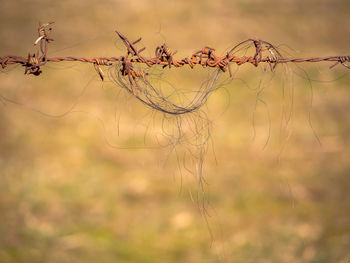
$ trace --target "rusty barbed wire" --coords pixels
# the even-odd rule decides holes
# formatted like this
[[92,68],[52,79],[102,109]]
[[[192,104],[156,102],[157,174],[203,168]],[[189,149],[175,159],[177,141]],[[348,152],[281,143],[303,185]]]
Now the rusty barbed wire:
[[[118,31],[115,31],[126,47],[126,55],[117,57],[100,57],[94,58],[74,57],[70,56],[64,57],[47,57],[48,45],[53,39],[49,37],[52,30],[50,26],[55,22],[41,23],[40,21],[38,31],[38,37],[34,43],[34,45],[40,44],[37,53],[29,53],[27,57],[23,57],[10,55],[0,57],[0,62],[3,69],[12,64],[21,64],[25,69],[25,74],[32,74],[38,77],[42,72],[41,67],[50,62],[75,61],[93,64],[95,69],[102,81],[104,80],[104,73],[100,66],[110,66],[117,62],[118,71],[114,78],[117,84],[125,88],[137,98],[148,106],[160,111],[171,114],[184,114],[195,110],[204,104],[209,95],[213,90],[214,85],[219,73],[229,71],[229,75],[232,77],[231,63],[239,66],[248,63],[257,67],[262,63],[268,64],[272,72],[279,64],[290,63],[319,62],[334,62],[330,69],[340,64],[350,70],[350,56],[337,56],[319,57],[299,58],[283,57],[276,47],[270,43],[259,39],[248,39],[237,44],[223,56],[216,56],[214,48],[206,46],[200,50],[195,52],[190,56],[179,60],[173,57],[178,51],[172,51],[165,43],[155,48],[155,57],[151,58],[142,57],[141,53],[147,48],[143,47],[139,49],[135,45],[141,42],[141,38],[131,41]],[[146,79],[148,74],[145,70],[137,71],[134,66],[136,63],[144,64],[149,67],[160,65],[163,69],[167,67],[172,67],[178,68],[187,65],[192,69],[197,65],[213,68],[218,70],[214,77],[212,82],[203,89],[200,96],[198,96],[186,106],[178,106],[170,101]],[[235,53],[246,44],[251,45],[254,49],[254,55],[250,56],[236,56]]]

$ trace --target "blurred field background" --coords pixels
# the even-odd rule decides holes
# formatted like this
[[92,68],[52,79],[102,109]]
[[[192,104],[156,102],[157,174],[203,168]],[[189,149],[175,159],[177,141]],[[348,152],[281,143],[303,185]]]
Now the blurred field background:
[[[9,67],[0,74],[0,95],[17,103],[0,99],[0,263],[21,262],[334,262],[350,262],[350,89],[350,72],[341,66],[329,70],[329,63],[303,64],[301,69],[292,65],[283,97],[282,79],[286,74],[279,66],[272,80],[258,97],[258,82],[272,74],[245,64],[232,81],[211,96],[205,109],[212,124],[211,137],[204,165],[208,219],[200,214],[200,204],[191,197],[199,190],[198,178],[184,169],[185,152],[192,149],[187,145],[179,145],[178,151],[162,147],[153,140],[161,131],[156,124],[162,118],[137,101],[129,94],[109,81],[102,83],[91,65],[79,63],[58,63],[45,66],[41,77],[25,76],[21,67]],[[124,56],[124,49],[113,30],[118,29],[132,40],[143,36],[142,42],[151,56],[155,47],[165,42],[174,50],[178,50],[177,58],[187,56],[207,45],[216,48],[218,55],[237,43],[251,37],[258,37],[275,44],[284,44],[283,49],[293,56],[350,55],[350,2],[345,0],[273,1],[154,1],[91,1],[1,1],[0,13],[0,54],[26,55],[34,50],[33,43],[37,36],[38,21],[54,21],[52,36],[55,41],[50,44],[48,56]],[[189,90],[198,86],[198,72],[187,71],[172,84]],[[283,105],[291,106],[291,97],[294,103],[293,118],[288,126],[282,118]],[[318,81],[307,81],[308,77]]]

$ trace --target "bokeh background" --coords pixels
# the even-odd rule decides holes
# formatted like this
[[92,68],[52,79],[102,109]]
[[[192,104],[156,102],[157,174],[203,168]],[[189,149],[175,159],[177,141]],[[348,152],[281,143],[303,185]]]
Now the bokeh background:
[[[291,65],[288,72],[281,67],[273,74],[249,65],[242,66],[234,79],[212,95],[203,110],[211,122],[211,135],[205,156],[203,175],[206,181],[203,196],[196,169],[196,155],[189,157],[188,153],[199,149],[185,143],[172,147],[164,147],[153,138],[163,138],[159,124],[164,117],[147,108],[111,81],[102,83],[91,65],[79,63],[58,63],[45,66],[41,77],[25,76],[20,66],[3,69],[0,79],[0,262],[283,262],[350,262],[350,256],[350,76],[349,71],[339,65],[330,71],[328,63]],[[148,48],[145,54],[153,55],[154,48],[164,42],[178,52],[177,57],[187,56],[206,45],[215,47],[219,54],[241,41],[254,36],[279,45],[285,54],[295,56],[349,55],[350,4],[347,0],[270,1],[173,1],[147,0],[127,1],[48,1],[0,0],[0,54],[26,55],[35,50],[33,43],[37,36],[38,21],[55,21],[52,34],[55,41],[50,44],[49,56],[119,56],[125,53],[113,30],[118,29],[132,39],[143,37],[142,44]],[[174,86],[185,89],[197,89],[199,71],[187,71],[173,79]],[[190,119],[195,121],[198,115],[193,115]],[[188,158],[190,169],[185,165]]]

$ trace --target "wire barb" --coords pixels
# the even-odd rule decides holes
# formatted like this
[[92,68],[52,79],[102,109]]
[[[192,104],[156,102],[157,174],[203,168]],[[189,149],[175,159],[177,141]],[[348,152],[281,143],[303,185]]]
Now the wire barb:
[[96,71],[100,77],[103,82],[104,80],[104,73],[101,68],[100,66],[102,65],[103,66],[110,66],[113,64],[106,59],[104,58],[95,58],[95,62],[94,60],[93,64]]
[[340,64],[345,67],[349,69],[350,69],[350,65],[346,63],[350,62],[350,56],[339,56],[339,61],[338,61],[334,64],[331,66],[329,67],[332,68],[336,66],[336,65]]
[[42,24],[43,23],[39,22],[39,26],[38,31],[39,36],[34,43],[34,45],[37,45],[41,40],[45,40],[47,42],[53,41],[53,39],[49,38],[49,35],[52,29],[53,28],[48,28],[48,29],[46,28],[55,22],[50,22]]
[[29,52],[28,56],[27,61],[25,65],[25,74],[32,74],[36,76],[40,75],[42,72],[40,68],[40,65],[38,57],[39,57],[38,53],[36,54],[32,54],[32,56]]

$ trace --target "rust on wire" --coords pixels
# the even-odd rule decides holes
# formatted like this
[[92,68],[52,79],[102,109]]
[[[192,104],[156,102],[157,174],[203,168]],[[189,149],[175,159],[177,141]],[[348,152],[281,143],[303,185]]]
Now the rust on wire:
[[[146,47],[138,48],[135,46],[141,42],[141,37],[132,42],[119,31],[115,31],[126,47],[126,55],[118,57],[99,57],[95,58],[73,57],[47,57],[48,45],[53,39],[49,36],[52,30],[51,26],[54,22],[43,23],[39,22],[38,37],[34,43],[35,46],[39,45],[37,53],[29,53],[27,57],[23,57],[10,55],[0,57],[0,64],[3,69],[12,64],[21,64],[25,69],[25,74],[31,74],[37,76],[42,73],[41,67],[50,62],[72,61],[77,61],[92,64],[102,81],[104,80],[104,73],[100,66],[111,66],[114,62],[118,62],[119,66],[118,79],[118,84],[125,88],[141,101],[151,107],[164,112],[172,114],[181,114],[192,111],[200,107],[206,100],[213,87],[219,73],[228,71],[232,77],[231,64],[242,65],[246,63],[251,64],[257,67],[262,63],[268,64],[271,70],[274,71],[278,64],[287,63],[322,62],[334,62],[330,69],[340,64],[350,70],[350,56],[340,56],[297,58],[283,57],[276,47],[270,43],[259,39],[248,39],[236,45],[223,56],[216,56],[214,48],[206,46],[194,53],[190,56],[179,60],[173,57],[178,51],[172,51],[165,43],[155,48],[155,57],[151,58],[147,58],[141,55]],[[192,101],[187,107],[182,107],[174,104],[161,96],[161,92],[152,86],[147,79],[148,72],[136,70],[134,66],[141,63],[151,67],[155,65],[159,65],[163,67],[182,67],[186,65],[193,69],[197,64],[203,67],[215,68],[218,70],[213,81],[196,101]],[[254,55],[250,56],[240,56],[235,55],[239,50],[243,49],[245,45],[250,45],[254,50]]]

